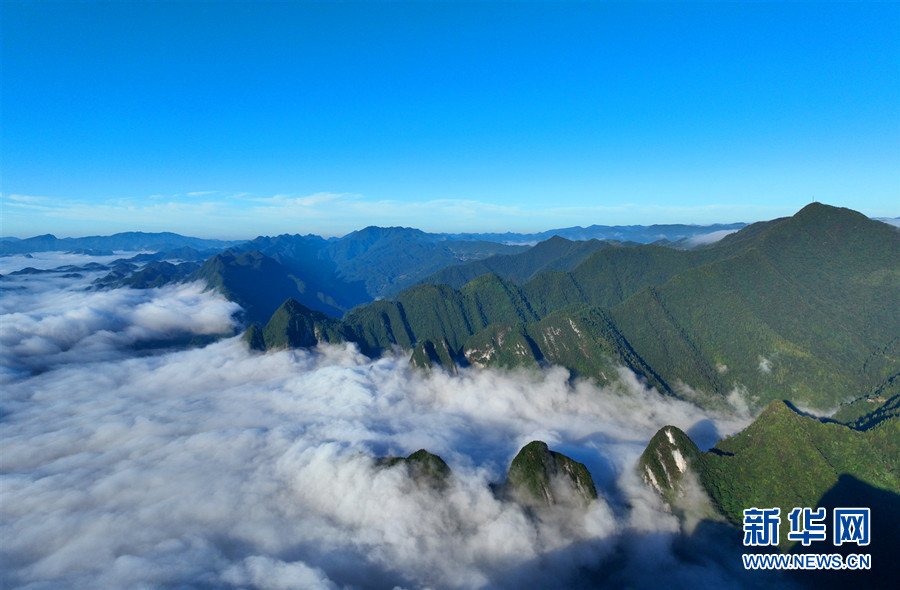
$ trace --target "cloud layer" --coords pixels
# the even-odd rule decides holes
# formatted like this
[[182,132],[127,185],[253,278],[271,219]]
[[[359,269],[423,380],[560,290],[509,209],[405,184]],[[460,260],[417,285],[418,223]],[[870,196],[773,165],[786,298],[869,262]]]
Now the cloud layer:
[[174,285],[149,290],[123,289],[104,291],[89,291],[85,288],[95,273],[82,273],[52,273],[6,277],[2,285],[0,343],[4,352],[0,366],[5,374],[10,371],[40,371],[63,363],[84,363],[133,356],[135,347],[160,345],[173,340],[231,332],[235,328],[231,316],[241,308],[210,292],[204,292],[200,283]]
[[[622,388],[606,390],[571,380],[563,369],[530,374],[467,370],[456,376],[408,372],[405,357],[365,358],[351,346],[254,354],[235,337],[203,347],[145,354],[131,352],[147,333],[205,333],[229,324],[231,304],[192,285],[146,291],[83,292],[57,284],[55,289],[37,289],[3,302],[3,359],[8,368],[0,424],[3,500],[0,504],[0,586],[34,588],[212,587],[259,588],[519,588],[602,584],[653,587],[663,575],[668,587],[693,587],[706,583],[750,587],[763,580],[746,579],[736,554],[723,556],[718,532],[687,535],[632,472],[635,459],[657,428],[670,423],[699,434],[703,445],[746,424],[746,417],[715,416],[647,389],[626,373]],[[493,495],[489,484],[500,482],[519,447],[536,438],[588,465],[602,497],[583,513],[551,510],[534,515]],[[374,456],[409,454],[421,447],[443,456],[455,473],[448,488],[441,492],[416,484],[401,467],[377,468]],[[696,555],[688,561],[679,556],[679,546],[693,547]],[[42,347],[23,344],[36,339],[53,344]]]

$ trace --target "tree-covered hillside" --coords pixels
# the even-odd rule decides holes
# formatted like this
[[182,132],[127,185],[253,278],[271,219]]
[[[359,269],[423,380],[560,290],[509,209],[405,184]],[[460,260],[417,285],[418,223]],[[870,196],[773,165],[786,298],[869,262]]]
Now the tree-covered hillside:
[[605,247],[619,245],[619,242],[594,240],[582,241],[571,241],[561,237],[555,236],[520,253],[514,254],[502,254],[466,263],[447,267],[422,279],[421,283],[445,284],[457,289],[481,275],[492,273],[518,284],[522,284],[540,273],[554,270],[565,271],[572,270],[586,258]]
[[[846,577],[831,571],[801,575],[799,579],[815,587],[844,587],[848,584],[862,584],[866,587],[894,587],[900,568],[896,560],[896,545],[900,539],[900,417],[875,406],[863,422],[868,426],[861,428],[804,415],[784,401],[772,401],[747,429],[720,441],[709,452],[702,452],[684,433],[674,426],[664,426],[651,440],[641,457],[637,467],[645,482],[659,493],[676,513],[699,518],[723,518],[739,529],[744,523],[744,509],[778,508],[780,522],[777,543],[781,551],[809,553],[865,553],[872,556],[872,569],[868,572],[848,572]],[[866,545],[846,544],[835,547],[833,511],[837,508],[868,508],[870,512],[870,540]],[[791,529],[789,514],[797,508],[824,509],[826,539],[805,545],[787,535]]]
[[789,218],[751,225],[710,247],[685,251],[655,246],[601,248],[571,271],[543,272],[520,286],[493,273],[481,276],[457,290],[448,286],[424,284],[402,291],[394,300],[377,302],[352,310],[339,326],[341,337],[357,343],[369,355],[397,346],[410,350],[427,340],[444,345],[454,364],[514,366],[550,362],[603,382],[614,379],[612,367],[626,365],[655,387],[704,403],[714,403],[735,392],[756,408],[779,398],[819,407],[834,407],[842,402],[889,393],[900,379],[900,315],[895,312],[900,296],[900,231],[849,210],[813,203]]
[[332,242],[323,251],[322,256],[333,262],[343,280],[350,282],[361,282],[372,299],[389,296],[417,283],[425,276],[452,265],[467,261],[483,259],[494,255],[518,253],[527,250],[528,246],[511,246],[491,241],[466,241],[444,240],[436,234],[429,234],[416,229],[396,227],[367,227]]

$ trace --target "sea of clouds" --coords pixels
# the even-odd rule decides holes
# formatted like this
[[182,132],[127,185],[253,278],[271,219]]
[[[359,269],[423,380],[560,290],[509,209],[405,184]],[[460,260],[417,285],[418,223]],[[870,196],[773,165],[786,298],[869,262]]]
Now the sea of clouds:
[[[328,588],[769,587],[780,579],[741,568],[738,533],[723,526],[685,527],[636,476],[634,463],[653,434],[666,423],[685,429],[703,448],[750,422],[746,413],[712,413],[648,389],[623,369],[621,387],[603,390],[558,368],[536,372],[463,371],[458,375],[410,371],[402,354],[369,360],[350,345],[262,354],[252,352],[235,336],[200,347],[172,346],[178,338],[234,333],[236,305],[194,283],[153,289],[85,290],[100,271],[9,276],[16,263],[6,259],[0,294],[0,388],[0,588]],[[502,482],[514,454],[531,440],[539,440],[589,466],[601,497],[585,511],[561,509],[531,512],[494,496],[490,484]],[[378,468],[375,456],[405,456],[422,447],[443,457],[454,473],[445,490],[418,485],[402,467]]]

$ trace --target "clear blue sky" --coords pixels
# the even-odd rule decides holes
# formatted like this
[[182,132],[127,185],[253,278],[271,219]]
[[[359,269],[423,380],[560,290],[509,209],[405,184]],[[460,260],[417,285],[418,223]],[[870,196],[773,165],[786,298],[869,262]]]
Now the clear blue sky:
[[791,214],[812,200],[854,208],[872,216],[900,216],[900,3],[751,2],[551,3],[48,2],[3,0],[2,9],[2,234],[23,237],[51,231],[60,236],[167,230],[198,236],[242,237],[289,232],[340,235],[371,224],[416,226],[429,231],[531,231],[571,225],[751,221]]

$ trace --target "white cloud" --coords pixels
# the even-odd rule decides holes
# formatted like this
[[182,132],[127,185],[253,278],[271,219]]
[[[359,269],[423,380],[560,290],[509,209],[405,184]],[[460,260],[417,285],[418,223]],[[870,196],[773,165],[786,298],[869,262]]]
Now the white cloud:
[[[10,384],[19,405],[3,426],[6,501],[2,513],[14,574],[22,580],[95,587],[103,575],[118,583],[250,584],[256,587],[303,587],[299,579],[323,587],[392,584],[443,587],[546,585],[567,569],[543,570],[542,561],[573,566],[601,563],[620,528],[629,528],[628,520],[619,521],[608,501],[597,501],[587,513],[532,520],[517,506],[496,500],[487,484],[500,480],[517,448],[541,432],[567,445],[584,446],[584,457],[611,462],[616,473],[606,484],[615,487],[654,430],[666,421],[688,426],[703,416],[696,409],[645,390],[633,398],[582,384],[568,390],[564,371],[551,371],[542,379],[484,371],[424,379],[404,369],[405,357],[369,361],[348,347],[255,356],[234,338],[202,349],[93,365],[69,365]],[[445,457],[454,469],[454,482],[443,495],[414,485],[400,469],[378,470],[370,459],[373,454],[406,454],[423,445]]]
[[685,241],[685,245],[689,247],[695,247],[703,245],[708,245],[716,242],[729,235],[739,230],[736,229],[731,229],[727,230],[721,230],[695,236],[689,238]]
[[[241,308],[217,294],[206,291],[201,283],[171,285],[155,289],[120,289],[108,291],[86,291],[85,286],[101,272],[83,272],[75,276],[62,276],[52,273],[33,275],[8,276],[3,283],[3,296],[0,300],[0,346],[4,352],[0,365],[7,371],[40,371],[59,364],[92,362],[130,356],[135,345],[147,345],[177,338],[228,333],[236,327],[231,317]],[[66,259],[85,258],[71,255]],[[49,254],[47,261],[56,258]]]
[[91,256],[87,259],[84,255],[55,251],[37,252],[25,255],[12,255],[0,257],[0,274],[6,274],[29,267],[37,269],[54,269],[69,265],[78,266],[91,263],[106,264],[122,258],[128,258],[140,253],[128,251],[120,251],[112,255],[100,256]]
[[289,209],[295,207],[308,208],[340,200],[349,200],[361,198],[357,195],[342,193],[333,193],[322,192],[306,196],[296,197],[291,195],[279,194],[269,198],[254,198],[249,200],[267,205],[276,207]]
[[313,568],[301,562],[292,562],[288,563],[264,556],[252,556],[243,560],[243,562],[229,568],[223,573],[222,580],[230,584],[244,586],[250,586],[263,590],[291,590],[296,588],[321,589],[337,589],[336,585],[329,580],[319,568]]
[[2,195],[2,198],[13,202],[20,203],[36,204],[47,201],[49,199],[46,197],[30,195],[11,194],[9,195]]
[[[619,389],[601,389],[584,382],[571,383],[567,371],[525,372],[463,371],[457,376],[409,372],[405,356],[369,360],[351,346],[254,354],[237,337],[199,348],[141,356],[132,350],[136,333],[180,329],[201,332],[226,320],[228,308],[193,286],[147,291],[82,292],[56,288],[4,303],[2,323],[15,325],[19,342],[34,338],[46,348],[4,347],[4,357],[14,366],[42,365],[44,372],[7,374],[0,426],[3,501],[0,505],[0,537],[4,538],[2,587],[147,587],[340,588],[344,587],[521,588],[590,584],[594,577],[608,584],[653,587],[647,572],[648,556],[672,587],[689,588],[707,579],[740,587],[744,573],[739,564],[701,554],[689,564],[670,551],[680,525],[632,472],[636,458],[657,428],[670,423],[686,429],[712,420],[719,433],[735,432],[747,419],[708,412],[645,388],[630,374]],[[547,510],[533,518],[516,505],[495,499],[488,484],[501,481],[517,449],[536,437],[589,466],[602,495],[585,513]],[[413,484],[401,468],[377,469],[372,456],[409,453],[423,447],[444,457],[454,472],[450,485],[443,493]]]

